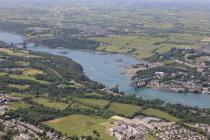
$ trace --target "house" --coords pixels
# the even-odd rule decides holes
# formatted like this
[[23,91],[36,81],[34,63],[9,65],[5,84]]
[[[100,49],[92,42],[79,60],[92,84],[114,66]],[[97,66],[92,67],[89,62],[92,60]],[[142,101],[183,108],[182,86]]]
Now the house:
[[17,140],[29,140],[30,138],[30,136],[26,134],[22,133],[21,133],[14,139]]

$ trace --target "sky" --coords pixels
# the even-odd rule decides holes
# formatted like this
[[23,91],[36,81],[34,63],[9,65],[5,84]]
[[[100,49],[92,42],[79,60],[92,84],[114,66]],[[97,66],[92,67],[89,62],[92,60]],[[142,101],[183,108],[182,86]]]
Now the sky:
[[205,6],[206,5],[210,4],[210,0],[0,0],[0,5],[4,3],[23,4],[27,3],[34,4],[56,4],[76,4],[81,5],[81,4],[85,5],[102,6],[107,6],[105,5],[111,6],[130,5],[137,5],[135,6],[142,5],[162,5],[182,5],[180,6],[194,5],[195,7],[201,5]]

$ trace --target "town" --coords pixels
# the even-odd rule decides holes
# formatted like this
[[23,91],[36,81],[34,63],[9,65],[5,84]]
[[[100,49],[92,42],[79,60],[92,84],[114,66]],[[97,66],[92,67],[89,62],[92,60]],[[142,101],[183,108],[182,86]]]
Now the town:
[[1,130],[1,136],[3,137],[9,135],[7,134],[14,135],[13,139],[16,140],[27,140],[34,139],[41,140],[42,138],[46,138],[52,140],[67,140],[67,137],[60,137],[57,133],[49,131],[46,131],[43,129],[28,123],[24,122],[23,122],[19,120],[11,119],[13,120],[0,120],[0,125],[4,128],[2,129]]
[[150,58],[147,64],[140,64],[133,66],[133,70],[135,73],[132,78],[134,82],[130,84],[136,88],[141,87],[147,86],[146,87],[164,90],[174,92],[180,92],[199,93],[210,94],[210,75],[209,70],[210,54],[207,50],[209,49],[209,45],[205,45],[200,51],[188,48],[183,48],[173,49],[166,53],[161,55],[157,55]]
[[11,102],[14,102],[19,100],[19,98],[8,96],[9,95],[0,94],[0,115],[5,115],[3,114],[7,111],[8,107],[7,104]]
[[205,0],[84,0],[0,0],[0,140],[210,140],[210,0]]
[[[167,122],[158,118],[152,117],[136,116],[135,118],[131,119],[126,119],[121,117],[115,116],[118,120],[114,122],[114,127],[109,128],[108,131],[110,135],[114,136],[119,140],[144,140],[144,136],[148,133],[153,135],[159,139],[164,140],[206,140],[208,139],[204,136],[190,130],[174,122]],[[210,131],[210,127],[201,127],[203,125],[200,125],[200,129],[203,129],[209,133]],[[197,125],[198,128],[199,126],[199,125]]]

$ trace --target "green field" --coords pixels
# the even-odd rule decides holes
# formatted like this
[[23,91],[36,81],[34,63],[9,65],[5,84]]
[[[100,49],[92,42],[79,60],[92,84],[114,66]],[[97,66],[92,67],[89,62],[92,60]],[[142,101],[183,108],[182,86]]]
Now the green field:
[[7,93],[8,96],[15,97],[19,97],[17,98],[22,99],[26,97],[32,97],[33,99],[33,95],[29,94],[25,93],[27,94],[13,92],[11,93]]
[[63,110],[68,107],[69,104],[57,101],[52,100],[45,98],[34,98],[33,101],[38,103],[39,104],[43,105],[47,107],[54,108],[54,109]]
[[97,93],[86,93],[87,96],[92,96],[103,97],[104,95]]
[[43,71],[35,69],[29,68],[24,69],[22,71],[23,75],[31,76],[35,76],[41,74],[43,74]]
[[147,133],[146,135],[145,133],[145,140],[159,140],[159,138],[157,137]]
[[153,45],[157,42],[162,42],[166,40],[165,38],[160,38],[145,36],[114,36],[112,37],[99,37],[91,38],[89,39],[104,43],[104,45],[101,45],[98,49],[99,51],[103,51],[119,53],[126,53],[134,55],[140,58],[143,58],[149,55],[149,56],[152,55],[152,51],[155,49],[159,48],[159,46],[155,45]]
[[117,103],[111,103],[111,105],[109,109],[109,110],[118,114],[120,114],[124,115],[128,117],[130,117],[135,113],[140,111],[141,109],[141,107],[134,105],[127,104]]
[[8,84],[9,87],[18,89],[19,90],[25,90],[29,88],[31,86],[27,85],[23,85],[13,84]]
[[70,107],[73,109],[78,109],[83,111],[88,110],[96,111],[96,109],[94,109],[88,106],[81,104],[77,103],[73,103],[73,105],[72,103]]
[[50,29],[48,28],[34,27],[30,27],[24,30],[25,34],[26,37],[30,40],[34,40],[42,38],[43,39],[52,38],[54,36]]
[[32,105],[26,103],[22,101],[17,101],[19,102],[13,102],[8,104],[9,107],[7,108],[10,110],[16,110],[21,109],[28,108]]
[[21,66],[25,66],[25,67],[30,65],[30,63],[25,61],[18,61],[15,63]]
[[107,133],[106,132],[106,123],[110,121],[111,120],[104,119],[97,117],[81,115],[71,115],[66,117],[55,119],[56,120],[51,120],[47,122],[45,122],[47,125],[53,128],[58,131],[63,132],[61,133],[66,134],[69,136],[75,135],[79,136],[86,135],[93,135],[92,132],[93,130],[97,130],[100,134],[100,136],[101,140],[114,140],[114,137],[112,137]]
[[8,73],[2,72],[0,72],[0,77],[3,76],[4,76]]
[[118,53],[124,53],[133,55],[138,57],[139,58],[145,58],[150,56],[156,52],[163,53],[168,51],[172,48],[188,47],[197,49],[200,48],[199,41],[207,36],[194,35],[192,34],[180,34],[176,33],[178,34],[170,34],[167,36],[163,37],[143,36],[132,36],[130,35],[122,36],[117,35],[109,37],[96,37],[88,38],[102,43],[100,47],[97,48],[97,50],[102,51]]
[[5,53],[8,55],[15,56],[25,57],[32,58],[41,58],[38,56],[30,54],[28,51],[22,51],[24,50],[18,51],[17,51],[10,49],[4,48],[0,48],[0,52]]
[[35,77],[26,75],[10,74],[9,77],[13,79],[24,80],[28,80],[36,82],[43,84],[48,84],[48,82],[46,81],[41,80],[37,80]]
[[153,116],[168,120],[169,121],[179,122],[181,120],[169,114],[162,111],[155,109],[149,108],[147,109],[146,109],[142,112],[145,114],[149,116]]
[[105,100],[100,100],[85,98],[75,98],[75,100],[83,104],[84,104],[97,107],[99,108],[103,107],[109,103],[109,101]]

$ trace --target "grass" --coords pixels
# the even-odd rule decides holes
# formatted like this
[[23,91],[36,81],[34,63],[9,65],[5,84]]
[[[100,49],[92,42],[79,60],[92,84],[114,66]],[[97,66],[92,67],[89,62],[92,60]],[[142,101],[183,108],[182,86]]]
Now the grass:
[[50,29],[48,28],[35,27],[31,27],[26,29],[25,30],[25,34],[27,38],[31,40],[36,39],[40,39],[40,38],[44,39],[49,38],[55,37],[54,36]]
[[23,61],[17,61],[16,64],[23,66],[29,66],[31,64],[29,62]]
[[33,58],[40,58],[40,56],[30,54],[28,51],[19,50],[17,51],[12,49],[6,48],[0,48],[0,52],[6,53],[7,55],[16,56],[24,57]]
[[0,77],[3,76],[4,76],[8,73],[2,72],[0,72]]
[[197,42],[198,42],[205,37],[207,36],[203,36],[191,34],[186,34],[182,33],[184,34],[177,33],[173,33],[171,34],[170,34],[167,42],[179,43],[190,44],[192,43],[193,44]]
[[114,137],[112,137],[107,133],[106,132],[106,128],[105,124],[111,120],[104,119],[99,117],[82,115],[71,115],[69,116],[60,118],[46,122],[45,123],[49,126],[53,128],[58,131],[62,132],[63,134],[67,134],[67,136],[78,135],[76,136],[89,135],[93,135],[92,132],[93,130],[97,130],[100,134],[100,139],[105,140],[114,140]]
[[201,39],[202,42],[210,42],[210,37],[206,37],[206,38]]
[[99,108],[103,107],[109,103],[109,101],[105,100],[90,99],[88,98],[76,98],[74,99],[80,103],[92,106],[99,107]]
[[35,69],[29,68],[25,68],[27,69],[23,69],[23,75],[31,76],[35,76],[41,74],[43,74],[43,71]]
[[8,84],[9,87],[18,89],[19,90],[25,90],[29,88],[29,85],[24,85],[12,84]]
[[144,140],[159,140],[159,138],[151,134],[147,134],[149,133],[145,134],[144,138],[146,139]]
[[33,95],[29,94],[25,94],[13,92],[11,93],[7,93],[8,96],[17,97],[21,99],[25,98],[26,97],[33,97]]
[[143,110],[143,113],[149,116],[153,116],[168,120],[169,121],[178,122],[181,120],[179,119],[178,118],[171,115],[167,113],[156,109],[150,108]]
[[87,96],[94,96],[103,97],[104,95],[98,93],[92,92],[94,93],[86,93]]
[[9,77],[13,79],[24,80],[28,80],[38,82],[42,84],[48,84],[49,82],[41,80],[37,80],[35,77],[26,75],[10,74]]
[[77,109],[85,111],[87,110],[91,110],[95,111],[96,110],[92,108],[88,106],[87,106],[77,103],[73,103],[70,107],[73,109]]
[[88,39],[93,40],[103,43],[96,49],[99,51],[103,51],[115,53],[124,53],[133,55],[138,57],[139,58],[144,58],[148,57],[152,55],[156,52],[163,53],[168,51],[172,48],[177,47],[175,48],[186,47],[197,49],[201,48],[200,47],[199,43],[201,39],[205,38],[205,36],[190,34],[185,34],[171,33],[166,36],[162,37],[158,37],[146,35],[132,36],[134,35],[117,35],[109,37],[93,37]]
[[128,117],[132,117],[133,114],[140,111],[141,109],[141,107],[134,105],[127,104],[117,103],[111,103],[111,105],[109,109],[111,111],[116,113],[121,114]]
[[54,109],[63,110],[67,108],[69,104],[62,102],[52,100],[45,98],[34,98],[33,101],[38,103],[39,104],[43,105],[47,107],[54,108]]
[[97,37],[91,38],[89,39],[93,40],[104,43],[104,44],[99,47],[98,50],[101,51],[113,52],[120,53],[126,53],[134,55],[140,58],[143,58],[147,56],[151,56],[153,50],[159,48],[159,46],[157,45],[153,45],[157,42],[162,42],[166,40],[165,38],[154,37],[144,36],[113,36],[111,37]]
[[9,107],[7,108],[10,110],[16,110],[20,109],[29,108],[30,106],[30,104],[28,104],[22,101],[17,101],[19,102],[13,102],[8,104]]

